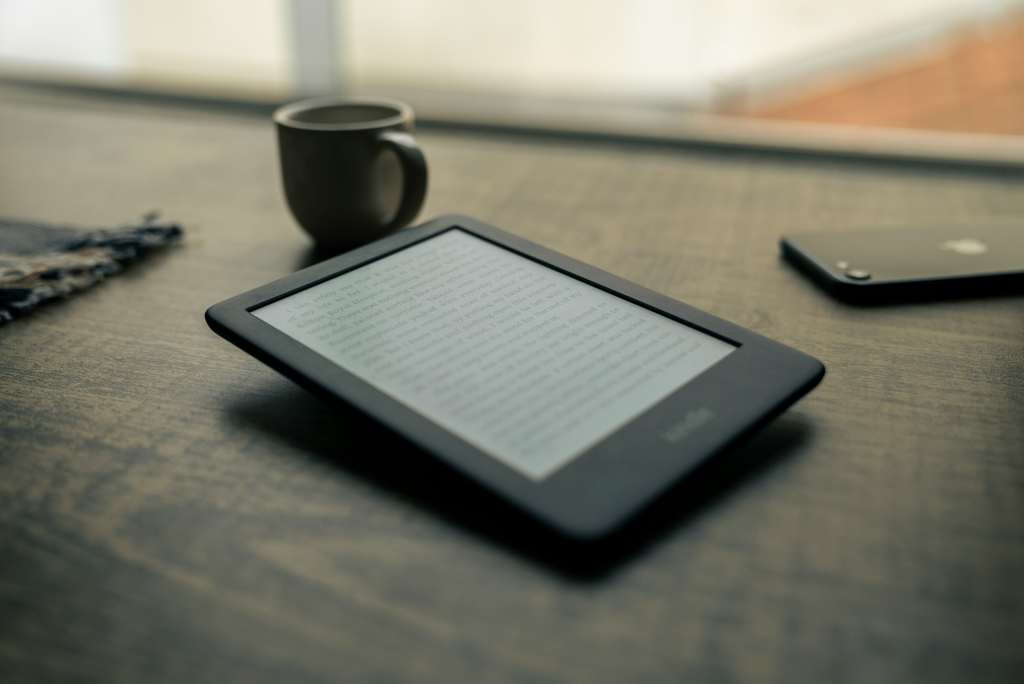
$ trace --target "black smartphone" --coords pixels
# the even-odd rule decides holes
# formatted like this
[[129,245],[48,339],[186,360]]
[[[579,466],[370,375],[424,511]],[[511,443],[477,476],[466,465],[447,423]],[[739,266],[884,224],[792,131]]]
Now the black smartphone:
[[998,224],[972,227],[894,228],[800,234],[783,237],[780,242],[782,255],[792,264],[835,296],[852,302],[883,303],[911,299],[930,299],[1024,293],[1024,222],[1018,225]]

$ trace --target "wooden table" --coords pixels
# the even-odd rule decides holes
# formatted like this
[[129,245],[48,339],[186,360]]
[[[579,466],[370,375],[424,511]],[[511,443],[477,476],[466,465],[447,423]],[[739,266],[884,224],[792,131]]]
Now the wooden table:
[[0,681],[390,681],[1020,682],[1024,672],[1024,303],[1020,296],[863,309],[837,304],[779,261],[776,243],[781,232],[854,226],[1018,220],[1024,212],[1024,176],[1009,169],[999,172],[692,149],[424,130],[420,137],[433,170],[427,214],[466,212],[807,351],[827,363],[824,384],[728,459],[745,467],[680,488],[635,530],[637,539],[599,573],[568,572],[478,493],[424,462],[421,453],[309,395],[213,335],[201,318],[207,305],[310,263],[309,244],[287,215],[280,196],[271,124],[258,118],[5,89],[0,104],[0,209],[3,215],[91,224],[121,223],[155,207],[188,227],[185,243],[83,294],[0,328]]

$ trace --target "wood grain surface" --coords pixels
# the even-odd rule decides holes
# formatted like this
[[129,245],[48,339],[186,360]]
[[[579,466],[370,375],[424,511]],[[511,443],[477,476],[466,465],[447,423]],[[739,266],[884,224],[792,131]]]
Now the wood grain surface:
[[210,333],[202,319],[207,305],[308,264],[314,254],[282,205],[270,121],[8,89],[0,92],[0,215],[89,224],[117,223],[156,208],[187,226],[185,243],[89,291],[0,328],[0,681],[479,682],[1020,682],[1024,672],[1024,298],[1017,296],[858,309],[834,302],[779,260],[776,240],[784,232],[878,226],[1020,221],[1024,208],[1024,176],[774,156],[421,131],[432,174],[426,215],[465,212],[807,351],[825,361],[829,374],[817,390],[726,460],[737,468],[684,484],[639,523],[598,574],[572,571],[575,550],[533,544],[531,533],[479,492],[425,462],[423,454],[342,409],[322,403]]

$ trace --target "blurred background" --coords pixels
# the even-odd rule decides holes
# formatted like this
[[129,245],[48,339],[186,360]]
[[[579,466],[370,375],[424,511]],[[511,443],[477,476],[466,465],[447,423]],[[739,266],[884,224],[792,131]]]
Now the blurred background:
[[406,99],[435,118],[465,118],[468,112],[499,112],[507,119],[547,112],[588,121],[617,116],[734,117],[1015,135],[1024,132],[1024,0],[863,0],[841,3],[812,0],[585,0],[494,2],[465,0],[0,0],[0,78],[239,101],[274,102],[308,94],[335,93],[389,95]]

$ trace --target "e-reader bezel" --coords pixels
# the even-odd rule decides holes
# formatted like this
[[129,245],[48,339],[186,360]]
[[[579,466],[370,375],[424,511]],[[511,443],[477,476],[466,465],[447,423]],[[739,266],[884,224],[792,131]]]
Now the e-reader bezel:
[[[821,381],[824,365],[810,356],[646,288],[466,216],[448,215],[397,233],[218,303],[207,310],[205,319],[216,333],[306,388],[347,403],[564,534],[587,540],[605,535],[701,463],[781,412]],[[543,479],[530,478],[434,422],[249,312],[379,259],[455,227],[671,319],[736,346],[734,351]]]

